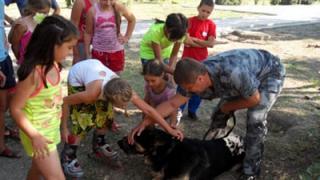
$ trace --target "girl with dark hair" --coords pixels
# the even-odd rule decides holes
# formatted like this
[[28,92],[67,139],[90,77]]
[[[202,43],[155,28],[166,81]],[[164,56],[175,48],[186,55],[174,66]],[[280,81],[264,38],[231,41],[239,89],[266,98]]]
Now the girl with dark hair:
[[[123,5],[115,0],[98,0],[98,3],[95,3],[90,9],[86,21],[85,47],[85,52],[87,57],[90,57],[90,54],[92,58],[100,60],[103,64],[113,71],[119,74],[123,71],[125,62],[124,46],[130,38],[134,29],[136,20],[134,15]],[[121,16],[125,17],[128,23],[125,35],[122,35],[120,26],[121,24]],[[92,52],[90,53],[90,45],[92,41]]]
[[[161,62],[154,60],[152,60],[147,62],[143,65],[143,69],[142,74],[144,76],[145,82],[144,92],[145,96],[144,99],[147,103],[153,107],[157,107],[162,102],[166,101],[175,95],[176,93],[175,87],[170,83],[168,82],[164,68],[164,65],[160,63]],[[181,115],[180,117],[177,116],[177,112],[174,112],[169,115],[170,126],[176,128],[176,127],[179,123]]]
[[140,44],[140,56],[142,64],[144,64],[148,61],[156,59],[160,62],[165,64],[165,68],[166,72],[173,72],[173,67],[177,59],[177,57],[181,44],[182,43],[187,30],[188,24],[187,18],[183,14],[179,13],[173,13],[168,15],[165,22],[157,19],[155,23],[150,27],[148,31],[144,36]]
[[20,129],[20,138],[23,146],[28,156],[32,157],[32,165],[29,171],[27,179],[39,179],[42,177],[45,179],[65,179],[60,163],[56,145],[60,142],[60,125],[62,98],[62,87],[60,84],[60,64],[67,56],[77,42],[78,34],[76,27],[69,21],[60,16],[54,15],[45,18],[35,29],[26,50],[25,59],[18,70],[18,77],[19,81],[17,85],[16,92],[10,104],[10,108],[12,116],[15,120]]

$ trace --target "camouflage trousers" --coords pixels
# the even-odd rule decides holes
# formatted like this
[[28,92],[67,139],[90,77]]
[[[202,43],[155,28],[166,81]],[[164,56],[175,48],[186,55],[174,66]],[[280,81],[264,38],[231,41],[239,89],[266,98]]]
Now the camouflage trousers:
[[[246,154],[243,165],[243,173],[249,175],[259,175],[261,166],[262,157],[264,149],[264,145],[265,137],[267,133],[267,115],[277,99],[283,87],[284,77],[278,78],[269,77],[261,83],[259,90],[260,94],[260,103],[256,106],[248,109],[247,114],[247,128],[245,140],[245,148]],[[268,87],[272,86],[272,88]]]
[[[284,76],[274,75],[270,75],[270,76],[261,81],[259,88],[260,100],[259,104],[254,107],[248,109],[247,114],[247,121],[245,141],[245,147],[246,155],[243,164],[243,173],[249,175],[259,175],[261,166],[262,157],[264,149],[264,143],[267,132],[267,115],[277,99],[282,89],[284,80]],[[227,99],[221,98],[218,104],[217,109],[226,102],[234,100],[234,98],[229,98]],[[283,67],[283,74],[285,74],[285,71]]]

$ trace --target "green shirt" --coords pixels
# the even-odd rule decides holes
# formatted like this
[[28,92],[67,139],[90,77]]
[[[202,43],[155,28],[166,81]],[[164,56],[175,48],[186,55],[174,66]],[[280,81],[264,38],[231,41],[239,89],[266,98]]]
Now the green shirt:
[[162,23],[157,23],[159,24],[154,24],[150,27],[148,31],[144,36],[141,42],[140,47],[140,56],[142,59],[151,60],[155,58],[155,55],[151,45],[152,45],[152,41],[153,42],[160,45],[161,47],[161,55],[163,59],[166,59],[170,57],[173,47],[174,42],[169,41],[169,39],[165,36],[164,29],[164,24]]

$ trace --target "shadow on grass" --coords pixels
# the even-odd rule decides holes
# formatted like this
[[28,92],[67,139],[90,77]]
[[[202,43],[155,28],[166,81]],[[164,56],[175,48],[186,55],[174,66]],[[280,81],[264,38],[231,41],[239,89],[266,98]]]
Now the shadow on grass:
[[[271,35],[272,38],[270,39],[278,41],[285,40],[291,41],[290,40],[312,39],[316,40],[320,40],[320,38],[319,33],[314,29],[320,29],[320,23],[316,23],[312,24],[307,25],[309,26],[304,25],[300,25],[284,27],[281,27],[269,29],[262,29],[258,31]],[[316,19],[319,20],[320,20],[320,19]]]

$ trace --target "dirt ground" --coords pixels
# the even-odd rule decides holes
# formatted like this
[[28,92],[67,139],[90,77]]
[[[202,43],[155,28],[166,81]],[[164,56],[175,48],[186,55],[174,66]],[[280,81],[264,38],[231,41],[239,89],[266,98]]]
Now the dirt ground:
[[[214,53],[236,48],[258,48],[265,49],[279,56],[286,67],[287,71],[287,75],[283,91],[281,95],[268,116],[268,134],[266,140],[261,179],[291,179],[307,179],[308,175],[312,179],[316,179],[318,171],[314,171],[314,167],[320,160],[319,152],[318,148],[320,144],[319,118],[320,100],[319,96],[320,86],[320,30],[320,24],[314,24],[261,30],[261,32],[271,35],[271,39],[265,40],[242,39],[241,41],[231,41],[226,39],[222,39],[227,44],[220,44],[215,46],[211,52]],[[134,113],[128,118],[121,114],[116,115],[117,122],[122,126],[119,132],[113,133],[109,132],[106,137],[114,149],[120,152],[120,158],[123,164],[123,169],[119,170],[115,170],[104,163],[95,161],[87,157],[90,147],[91,136],[87,137],[83,142],[79,151],[79,159],[85,171],[84,179],[125,180],[140,180],[151,179],[150,170],[143,162],[143,158],[136,156],[128,156],[121,152],[116,142],[129,132],[141,119],[141,113]],[[217,100],[213,101],[204,101],[199,112],[200,120],[195,122],[183,117],[181,124],[186,137],[201,138],[208,126],[212,108],[216,105]],[[137,50],[139,43],[130,43],[126,50],[127,56],[126,71],[122,76],[128,79],[136,91],[142,94],[142,77],[138,75],[141,69]],[[237,114],[238,120],[235,131],[241,135],[245,135],[245,111],[239,111]],[[25,177],[30,161],[25,157],[19,161],[23,164],[17,167],[16,171],[20,171],[24,173],[20,177]],[[228,172],[217,178],[226,180],[233,179],[237,179],[239,174],[235,172]],[[15,142],[10,140],[8,144],[17,147],[22,147]],[[2,160],[2,164],[11,161],[6,159]],[[6,173],[1,167],[0,174]],[[12,178],[15,179],[24,179],[22,178]],[[135,109],[131,106],[131,110]]]
[[[268,50],[281,58],[287,69],[287,75],[283,91],[268,117],[268,126],[269,130],[266,141],[263,165],[261,179],[295,179],[306,178],[309,173],[315,177],[317,172],[311,172],[311,165],[320,161],[319,150],[318,152],[320,134],[319,129],[319,115],[320,103],[319,99],[320,81],[320,50],[319,46],[320,32],[320,24],[307,25],[260,30],[261,32],[271,35],[271,39],[266,41],[246,39],[239,41],[232,41],[221,39],[229,43],[215,46],[212,53],[220,52],[235,48],[260,48]],[[86,156],[82,156],[82,161],[87,161],[83,164],[86,171],[85,179],[98,179],[102,178],[106,179],[123,180],[128,179],[133,180],[151,179],[150,173],[150,169],[143,164],[143,157],[127,156],[121,152],[121,158],[124,165],[124,169],[119,171],[110,169],[102,165],[87,159]],[[200,111],[200,120],[195,122],[190,121],[186,118],[182,119],[182,127],[187,137],[200,138],[203,136],[203,132],[207,129],[212,109],[217,102],[217,101],[205,101],[202,105]],[[130,44],[127,53],[130,59],[127,64],[127,68],[128,72],[124,74],[124,77],[129,79],[138,91],[141,90],[142,78],[135,76],[133,78],[131,73],[136,73],[140,71],[140,64],[137,52],[134,52],[139,44]],[[108,134],[109,140],[117,150],[118,148],[115,142],[133,128],[141,118],[141,114],[136,114],[126,118],[122,115],[118,115],[117,120],[122,126],[121,131],[115,134]],[[245,112],[240,110],[237,114],[238,122],[235,132],[244,135],[245,131]],[[222,175],[219,179],[237,179],[238,175],[236,172],[229,172]]]

